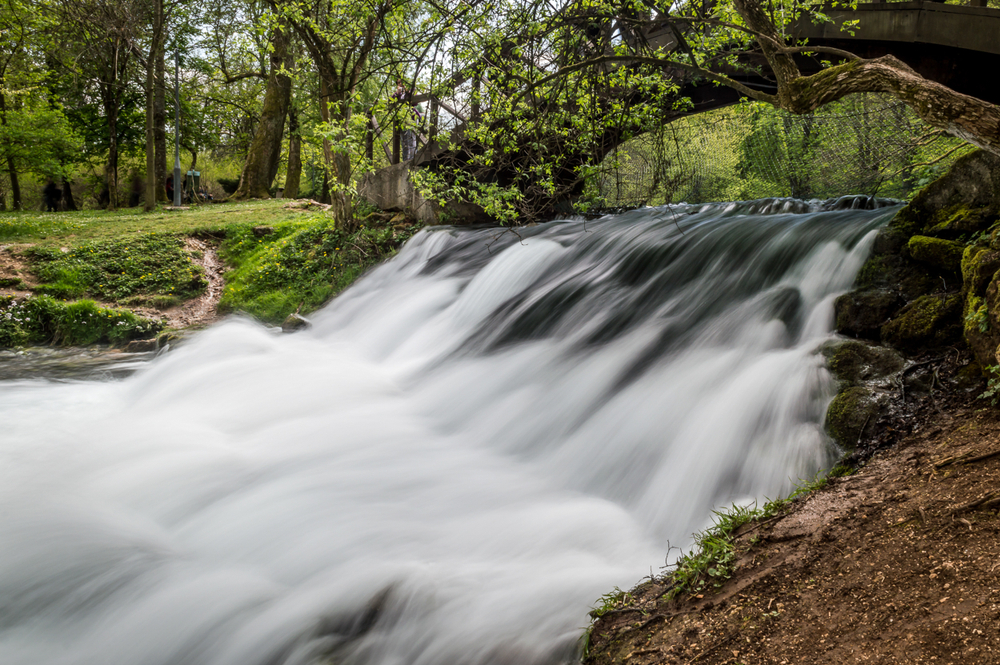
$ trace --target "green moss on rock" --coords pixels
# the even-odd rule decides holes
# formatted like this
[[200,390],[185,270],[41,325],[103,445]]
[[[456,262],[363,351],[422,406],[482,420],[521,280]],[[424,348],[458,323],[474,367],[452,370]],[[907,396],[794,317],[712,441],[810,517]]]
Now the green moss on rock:
[[982,296],[994,276],[1000,268],[1000,251],[972,245],[964,249],[961,264],[961,271],[963,282],[963,292],[971,295]]
[[829,406],[826,414],[825,429],[838,445],[847,450],[854,450],[864,431],[877,422],[880,416],[888,406],[888,398],[885,394],[867,387],[856,386],[848,388],[837,395]]
[[921,296],[904,307],[895,318],[881,328],[881,339],[895,348],[912,353],[949,345],[959,340],[962,332],[961,317],[963,299],[959,294]]
[[827,358],[829,368],[838,380],[852,384],[885,377],[900,371],[904,365],[902,357],[891,349],[855,340],[846,340],[824,348],[823,353]]
[[880,336],[882,325],[902,307],[902,301],[895,292],[883,289],[873,289],[864,291],[855,291],[839,297],[835,302],[836,325],[838,332],[846,335],[877,340]]
[[948,273],[960,274],[964,248],[961,243],[949,240],[920,235],[914,235],[908,240],[907,247],[911,256],[918,261],[936,268]]
[[925,228],[926,232],[931,235],[948,238],[956,238],[964,234],[975,233],[988,229],[996,220],[995,210],[991,206],[971,207],[961,203],[935,212]]

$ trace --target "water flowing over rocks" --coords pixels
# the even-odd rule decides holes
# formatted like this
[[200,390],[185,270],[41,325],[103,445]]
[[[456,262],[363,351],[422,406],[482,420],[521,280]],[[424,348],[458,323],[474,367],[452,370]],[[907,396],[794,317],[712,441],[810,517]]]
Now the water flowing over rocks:
[[822,431],[823,416],[836,388],[821,351],[833,338],[833,299],[850,286],[878,231],[896,211],[851,201],[845,211],[769,201],[638,210],[593,221],[559,221],[519,230],[438,228],[417,234],[397,255],[310,318],[313,326],[286,336],[239,318],[201,332],[123,381],[0,380],[0,662],[16,664],[129,664],[414,663],[555,665],[576,659],[590,606],[601,594],[658,567],[723,505],[777,496],[834,462],[840,453]]

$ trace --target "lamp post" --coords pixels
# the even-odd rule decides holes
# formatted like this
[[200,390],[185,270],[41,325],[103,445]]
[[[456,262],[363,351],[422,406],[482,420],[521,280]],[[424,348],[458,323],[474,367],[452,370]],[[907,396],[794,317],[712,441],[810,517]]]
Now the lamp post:
[[173,199],[173,205],[178,208],[181,204],[181,192],[182,188],[181,177],[181,166],[179,156],[180,113],[179,100],[179,50],[175,50],[175,161],[173,175],[174,184]]

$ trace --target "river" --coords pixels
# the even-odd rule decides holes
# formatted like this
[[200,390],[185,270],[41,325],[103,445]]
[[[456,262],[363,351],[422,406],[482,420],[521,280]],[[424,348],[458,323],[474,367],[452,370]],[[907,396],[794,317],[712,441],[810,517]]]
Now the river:
[[550,664],[573,662],[589,609],[602,594],[658,571],[721,506],[779,496],[837,458],[820,425],[834,388],[818,348],[832,338],[833,298],[850,286],[879,228],[897,208],[846,210],[782,200],[645,209],[592,221],[560,221],[518,230],[436,228],[420,232],[392,261],[376,269],[315,316],[311,330],[280,336],[249,320],[230,319],[123,377],[0,380],[0,661],[6,665],[351,664],[409,665]]

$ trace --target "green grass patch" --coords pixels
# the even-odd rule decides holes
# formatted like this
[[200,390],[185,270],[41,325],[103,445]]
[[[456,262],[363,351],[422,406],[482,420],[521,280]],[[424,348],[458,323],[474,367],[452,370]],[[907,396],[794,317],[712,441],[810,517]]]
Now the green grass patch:
[[102,240],[85,242],[66,252],[52,247],[35,247],[24,252],[33,264],[33,270],[42,283],[35,287],[34,292],[65,299],[87,296],[110,302],[121,302],[129,298],[131,304],[144,304],[152,297],[161,296],[185,299],[194,297],[203,292],[207,284],[200,271],[184,250],[182,240],[174,235],[161,233],[147,233],[122,239]]
[[92,210],[53,213],[43,212],[0,212],[0,241],[43,245],[75,244],[89,240],[116,238],[121,239],[128,236],[152,233],[192,235],[200,232],[217,233],[234,224],[272,224],[295,220],[302,216],[301,212],[285,208],[287,200],[269,200],[197,205],[187,210],[169,212],[162,207],[145,214],[140,207],[114,211]]
[[89,300],[81,300],[70,303],[62,302],[49,296],[42,295],[19,299],[9,296],[0,296],[0,348],[44,344],[71,346],[102,344],[122,345],[134,339],[147,339],[160,330],[161,324],[157,321],[140,317],[127,310],[102,307]]
[[220,311],[243,311],[265,322],[279,323],[293,312],[307,313],[316,309],[349,285],[366,270],[392,256],[401,244],[417,230],[416,226],[403,229],[386,226],[362,226],[357,232],[349,234],[335,227],[331,219],[324,215],[306,215],[294,222],[273,225],[265,235],[250,225],[229,227],[219,251],[220,257],[234,269],[225,275],[226,284],[220,304]]

